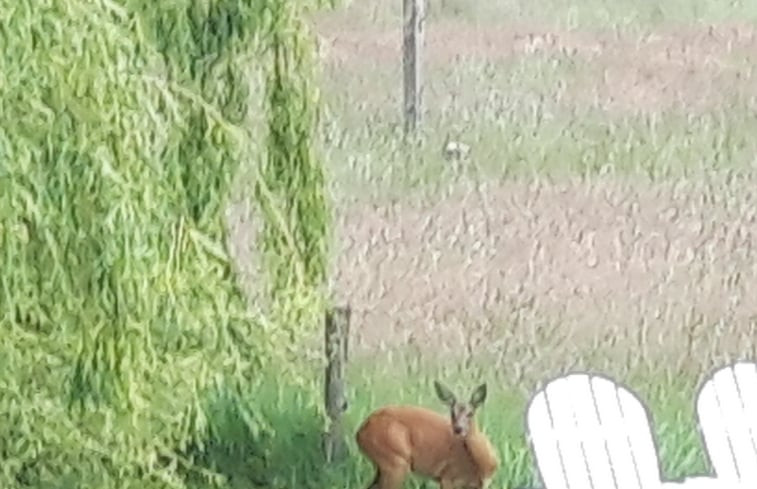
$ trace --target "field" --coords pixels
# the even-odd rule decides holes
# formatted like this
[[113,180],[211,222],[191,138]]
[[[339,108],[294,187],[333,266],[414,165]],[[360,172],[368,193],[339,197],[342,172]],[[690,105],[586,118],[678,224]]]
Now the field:
[[[638,391],[651,409],[665,477],[672,479],[708,472],[693,414],[696,388],[712,368],[735,358],[755,359],[756,308],[748,293],[757,286],[755,183],[757,167],[755,57],[757,50],[757,8],[752,3],[709,0],[658,2],[629,0],[565,2],[430,0],[426,26],[423,143],[411,156],[401,146],[401,2],[358,0],[314,20],[321,40],[323,95],[328,108],[322,132],[333,184],[337,218],[332,290],[336,300],[354,307],[349,417],[351,434],[369,410],[388,402],[411,401],[442,409],[432,394],[431,381],[437,375],[466,390],[484,377],[492,393],[480,420],[500,451],[503,463],[492,487],[535,487],[531,456],[523,432],[524,404],[540,383],[565,371],[590,369],[608,374]],[[309,417],[295,393],[281,392],[270,399],[281,421],[276,430],[287,443],[270,471],[283,487],[367,487],[372,471],[352,446],[353,454],[346,464],[323,470],[317,450],[317,425],[302,424]],[[237,238],[234,251],[243,267],[252,261],[249,207],[242,198],[229,214]],[[445,161],[440,150],[447,135],[472,146],[471,157],[462,161]],[[317,397],[320,370],[314,371],[313,390]],[[255,271],[246,268],[252,294]],[[309,441],[309,449],[302,451],[301,436]]]
[[[757,289],[757,83],[757,3],[745,0],[634,0],[528,1],[429,0],[424,55],[424,110],[417,147],[401,143],[401,1],[355,0],[309,19],[318,35],[323,113],[318,135],[334,213],[329,290],[334,303],[352,306],[347,421],[350,454],[345,461],[327,466],[321,453],[323,377],[320,330],[310,339],[299,322],[277,323],[265,316],[257,207],[253,192],[259,182],[258,125],[264,110],[260,60],[242,61],[254,48],[233,44],[256,29],[245,22],[265,18],[251,1],[202,3],[78,2],[0,9],[15,30],[0,47],[0,96],[8,107],[0,113],[0,182],[1,328],[9,338],[0,347],[6,377],[0,386],[2,487],[29,488],[210,489],[207,468],[224,476],[218,488],[365,488],[373,471],[357,450],[352,436],[364,416],[382,404],[411,402],[442,410],[431,383],[440,378],[462,396],[485,380],[490,394],[477,419],[497,448],[501,464],[491,488],[536,489],[540,486],[524,429],[525,403],[544,382],[568,371],[599,371],[634,389],[649,406],[666,480],[709,472],[693,413],[696,390],[712,369],[737,359],[757,360],[757,309],[749,292]],[[441,150],[447,138],[471,145],[469,158],[448,161]],[[217,245],[227,237],[233,265]],[[230,186],[234,194],[223,224],[221,218]],[[238,271],[248,304],[242,299],[233,271]],[[415,478],[406,487],[433,487]]]

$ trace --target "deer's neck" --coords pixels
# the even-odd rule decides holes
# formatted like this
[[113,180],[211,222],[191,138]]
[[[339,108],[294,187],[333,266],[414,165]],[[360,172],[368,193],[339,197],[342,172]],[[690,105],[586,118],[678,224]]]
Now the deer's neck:
[[482,433],[478,430],[476,426],[471,426],[468,436],[464,439],[464,445],[470,457],[477,467],[484,473],[488,473],[493,472],[497,465],[497,461],[488,441]]

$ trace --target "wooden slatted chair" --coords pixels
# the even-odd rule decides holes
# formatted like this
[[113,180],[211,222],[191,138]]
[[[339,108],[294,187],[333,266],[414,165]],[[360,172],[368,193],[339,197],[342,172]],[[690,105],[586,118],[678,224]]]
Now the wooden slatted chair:
[[703,385],[699,393],[696,406],[700,429],[711,465],[718,479],[724,482],[739,483],[746,487],[757,488],[757,364],[749,362],[740,362],[717,370]]
[[662,482],[657,449],[651,431],[647,410],[635,394],[606,377],[581,373],[572,374],[553,380],[533,396],[527,408],[527,429],[541,479],[547,489],[743,489],[734,481],[726,481],[710,477],[695,477],[673,482]]

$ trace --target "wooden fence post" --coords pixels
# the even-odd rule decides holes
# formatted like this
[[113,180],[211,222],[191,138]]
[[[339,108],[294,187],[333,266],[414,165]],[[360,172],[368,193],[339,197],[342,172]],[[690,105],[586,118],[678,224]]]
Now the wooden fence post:
[[336,308],[326,313],[325,322],[325,350],[327,362],[325,376],[325,406],[327,415],[329,419],[329,426],[324,438],[324,451],[327,462],[337,461],[346,455],[346,446],[342,416],[347,407],[345,379],[345,371],[348,355],[348,341],[350,324],[351,310],[349,306]]
[[425,0],[403,0],[403,16],[404,20],[403,31],[404,114],[406,135],[415,131],[420,121],[421,104],[422,76],[421,68],[422,62],[423,27],[425,15]]

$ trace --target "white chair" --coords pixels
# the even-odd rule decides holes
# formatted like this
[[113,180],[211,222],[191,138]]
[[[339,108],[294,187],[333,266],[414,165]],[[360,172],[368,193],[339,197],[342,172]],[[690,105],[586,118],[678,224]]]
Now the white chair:
[[527,426],[541,479],[547,489],[662,489],[657,452],[651,432],[647,410],[635,395],[611,380],[598,375],[572,374],[551,381],[532,397],[527,410]]
[[703,477],[691,477],[679,482],[663,482],[662,488],[666,489],[747,489],[746,485],[739,482],[726,482],[718,478],[702,476]]
[[[527,411],[527,426],[541,479],[547,489],[747,489],[745,482],[719,477],[693,477],[678,481],[662,481],[657,449],[652,436],[648,414],[642,402],[629,390],[602,375],[570,374],[550,382],[531,399]],[[748,489],[756,489],[757,485],[752,484]],[[742,421],[737,426],[748,426]],[[706,399],[708,390],[703,389]]]
[[697,401],[697,412],[700,428],[711,464],[719,480],[730,483],[739,483],[745,487],[757,488],[757,364],[749,362],[740,362],[716,371],[701,387]]

